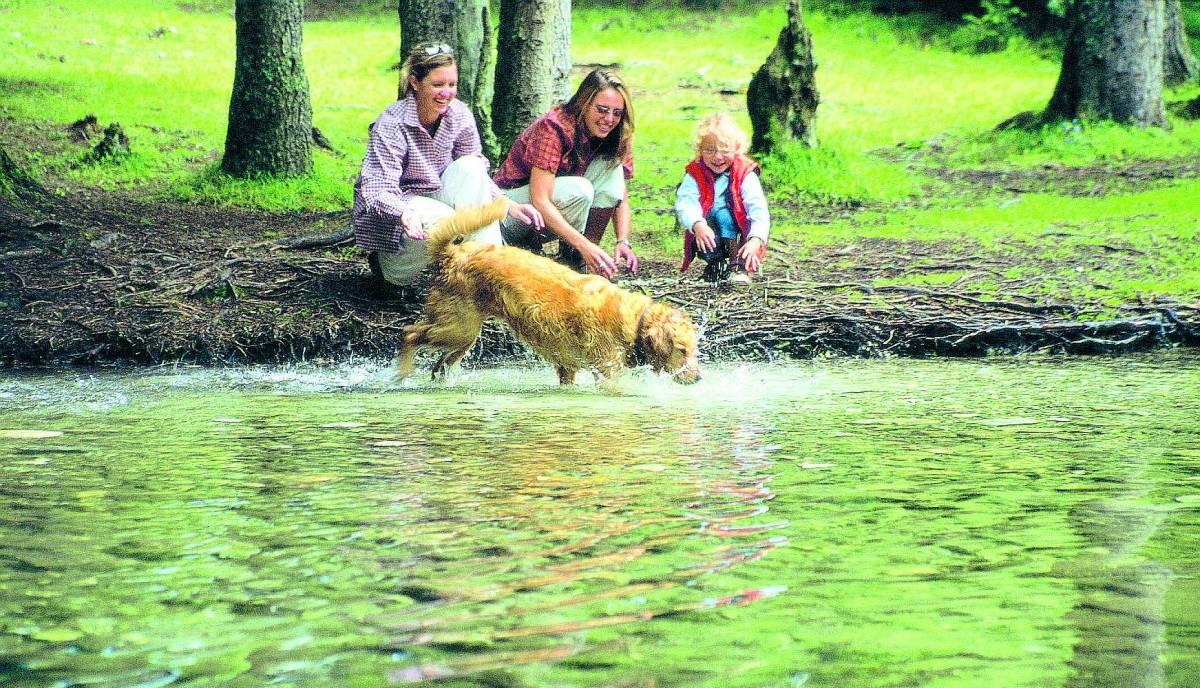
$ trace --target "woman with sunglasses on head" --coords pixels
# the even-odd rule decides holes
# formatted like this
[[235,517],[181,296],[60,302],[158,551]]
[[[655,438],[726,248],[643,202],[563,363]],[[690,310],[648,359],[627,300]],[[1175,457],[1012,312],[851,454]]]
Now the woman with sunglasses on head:
[[[373,275],[395,285],[408,286],[429,262],[424,243],[426,228],[458,208],[485,203],[503,194],[488,176],[488,162],[483,156],[476,122],[467,105],[456,99],[458,79],[457,63],[448,45],[426,43],[414,47],[402,66],[401,77],[406,84],[405,96],[391,105],[371,124],[368,146],[356,184],[352,220],[358,247],[370,252],[369,260]],[[544,225],[540,213],[530,204],[512,203],[508,215],[515,220],[539,229]],[[474,232],[470,238],[498,245],[502,242],[498,222]]]
[[[494,180],[515,203],[531,203],[544,219],[544,230],[512,214],[500,224],[504,242],[538,250],[544,242],[558,238],[561,257],[578,269],[585,265],[592,272],[612,279],[622,259],[635,274],[639,262],[630,242],[631,218],[626,182],[633,175],[632,146],[634,123],[630,95],[622,79],[614,72],[603,68],[590,71],[568,102],[556,106],[524,130],[516,139]],[[617,240],[612,257],[598,245],[610,222],[614,225]]]

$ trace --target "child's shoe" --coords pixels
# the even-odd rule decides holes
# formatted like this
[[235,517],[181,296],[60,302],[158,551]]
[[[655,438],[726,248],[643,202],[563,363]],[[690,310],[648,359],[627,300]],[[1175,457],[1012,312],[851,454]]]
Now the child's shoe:
[[728,261],[722,256],[719,255],[708,262],[702,275],[703,281],[714,283],[719,282],[727,278],[729,273],[728,266]]
[[745,268],[739,255],[741,247],[741,237],[725,240],[725,245],[729,262],[729,267],[727,275],[727,281],[734,285],[749,285],[751,281],[750,275]]

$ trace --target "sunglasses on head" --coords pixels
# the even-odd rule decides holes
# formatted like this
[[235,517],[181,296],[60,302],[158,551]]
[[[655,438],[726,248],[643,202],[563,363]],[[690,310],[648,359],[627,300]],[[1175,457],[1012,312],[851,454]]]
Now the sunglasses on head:
[[431,56],[441,53],[452,54],[451,47],[444,43],[429,45],[423,48],[424,55]]

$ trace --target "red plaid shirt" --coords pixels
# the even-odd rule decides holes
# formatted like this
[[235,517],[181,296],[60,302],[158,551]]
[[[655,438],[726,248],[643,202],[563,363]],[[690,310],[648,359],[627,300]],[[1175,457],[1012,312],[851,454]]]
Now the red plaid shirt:
[[[368,146],[356,184],[352,217],[357,245],[365,250],[395,252],[399,250],[401,237],[400,218],[413,196],[432,196],[442,188],[440,177],[453,160],[469,155],[482,157],[480,140],[475,120],[467,106],[459,100],[453,100],[432,137],[419,123],[415,97],[411,95],[387,107],[371,126]],[[494,196],[501,194],[497,187]]]
[[[588,166],[596,156],[592,149],[590,138],[580,129],[577,137],[576,118],[563,111],[562,106],[555,106],[545,115],[536,120],[519,135],[494,178],[498,186],[505,189],[517,188],[528,184],[534,167],[550,171],[557,176],[583,176]],[[627,180],[633,178],[633,163],[631,154],[623,163],[624,175]],[[582,153],[579,163],[573,167],[571,153],[577,146]]]

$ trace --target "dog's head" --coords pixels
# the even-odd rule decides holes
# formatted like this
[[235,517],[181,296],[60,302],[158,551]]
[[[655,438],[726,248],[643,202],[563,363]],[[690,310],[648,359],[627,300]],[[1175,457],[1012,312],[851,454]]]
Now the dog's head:
[[702,378],[697,359],[697,333],[689,317],[680,310],[655,303],[646,313],[643,333],[642,346],[647,362],[655,372],[665,371],[671,373],[675,381],[684,384],[692,384]]

